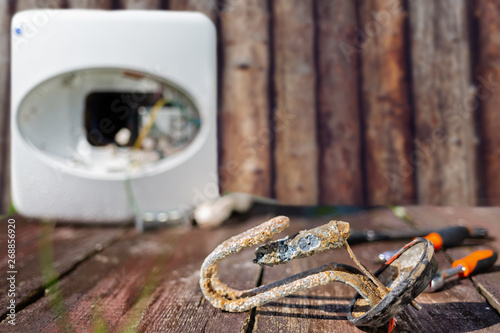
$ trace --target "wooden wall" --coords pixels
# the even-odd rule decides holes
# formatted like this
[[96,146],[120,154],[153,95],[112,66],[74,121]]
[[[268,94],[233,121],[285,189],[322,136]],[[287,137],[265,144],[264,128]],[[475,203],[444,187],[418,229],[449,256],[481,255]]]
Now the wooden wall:
[[0,127],[0,198],[4,211],[9,201],[8,105],[9,101],[9,19],[18,10],[49,7],[73,8],[190,10],[201,11],[211,19],[218,29],[219,73],[219,130],[221,190],[249,192],[291,204],[344,204],[369,205],[414,203],[448,205],[500,205],[500,8],[500,4],[493,0],[239,0],[20,0],[0,2],[0,119],[4,120]]

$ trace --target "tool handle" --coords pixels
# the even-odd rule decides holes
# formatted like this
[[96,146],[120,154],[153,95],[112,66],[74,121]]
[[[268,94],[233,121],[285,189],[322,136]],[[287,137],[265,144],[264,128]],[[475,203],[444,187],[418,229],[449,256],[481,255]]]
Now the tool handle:
[[498,257],[497,253],[491,250],[478,250],[463,258],[457,260],[452,263],[452,267],[464,266],[465,270],[461,273],[457,274],[461,277],[466,277],[470,275],[489,268],[494,265]]
[[479,227],[473,227],[469,229],[470,234],[469,237],[470,238],[485,238],[488,236],[488,232],[486,229]]
[[431,233],[424,237],[433,243],[435,250],[439,250],[442,248],[446,248],[459,245],[461,243],[467,238],[469,237],[470,233],[466,227],[462,226],[453,226],[436,231]]

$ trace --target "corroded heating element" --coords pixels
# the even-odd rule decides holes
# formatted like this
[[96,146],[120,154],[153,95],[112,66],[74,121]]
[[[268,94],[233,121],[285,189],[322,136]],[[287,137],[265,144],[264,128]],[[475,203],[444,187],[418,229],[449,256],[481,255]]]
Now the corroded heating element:
[[338,248],[344,246],[346,240],[350,234],[349,224],[345,222],[336,221],[332,221],[326,224],[311,230],[304,230],[292,236],[265,244],[259,247],[256,251],[256,258],[253,262],[262,265],[272,266],[276,264],[282,264],[294,259],[303,258],[334,248]]
[[[294,293],[320,285],[324,285],[334,281],[342,282],[354,288],[366,301],[371,306],[377,304],[385,294],[386,290],[380,290],[377,284],[358,270],[347,265],[332,263],[309,270],[276,282],[256,288],[247,290],[238,290],[230,288],[219,279],[217,265],[221,260],[246,248],[265,242],[289,226],[289,218],[280,216],[272,219],[227,240],[218,246],[205,260],[202,266],[200,276],[200,286],[205,297],[215,307],[232,312],[242,312]],[[262,265],[272,265],[284,263],[296,258],[303,258],[330,249],[344,246],[349,235],[349,224],[345,222],[332,221],[327,224],[314,229],[302,231],[293,236],[265,244],[257,249],[255,262]]]

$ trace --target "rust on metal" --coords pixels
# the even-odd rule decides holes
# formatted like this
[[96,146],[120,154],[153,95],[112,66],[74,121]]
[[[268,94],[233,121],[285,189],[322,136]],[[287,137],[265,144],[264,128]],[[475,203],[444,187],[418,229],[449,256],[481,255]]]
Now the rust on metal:
[[[246,248],[265,242],[289,226],[289,219],[284,216],[279,216],[272,219],[227,240],[221,244],[205,259],[200,272],[200,286],[205,297],[213,306],[229,312],[243,312],[302,290],[336,281],[344,283],[352,287],[366,300],[366,304],[373,307],[385,296],[387,290],[379,287],[381,283],[372,275],[368,277],[356,268],[334,262],[295,275],[270,284],[247,290],[237,290],[229,287],[218,278],[218,263],[225,258]],[[296,235],[262,245],[257,249],[255,262],[261,265],[272,265],[285,263],[293,259],[307,257],[334,248],[345,246],[350,230],[348,222],[332,221],[315,229],[301,231]]]
[[334,248],[338,248],[344,246],[346,240],[350,234],[349,223],[337,221],[332,221],[324,225],[310,230],[305,230],[301,231],[295,235],[271,242],[263,245],[257,248],[254,263],[271,266],[278,264],[283,264],[291,260],[299,258],[303,258]]

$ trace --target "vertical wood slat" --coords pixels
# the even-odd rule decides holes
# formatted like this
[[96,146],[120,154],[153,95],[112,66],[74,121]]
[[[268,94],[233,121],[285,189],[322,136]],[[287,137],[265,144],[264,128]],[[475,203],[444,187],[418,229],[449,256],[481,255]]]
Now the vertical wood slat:
[[319,168],[320,203],[335,205],[363,205],[363,190],[362,185],[360,125],[358,86],[358,57],[356,53],[350,55],[342,51],[342,43],[353,44],[357,21],[355,3],[350,0],[333,1],[329,0],[316,0],[317,23],[318,81],[318,124],[320,151]]
[[1,0],[0,5],[0,120],[0,153],[0,213],[7,212],[10,202],[10,186],[9,149],[10,142],[9,137],[9,122],[10,116],[9,99],[8,95],[9,91],[9,74],[10,56],[9,52],[10,34],[10,13],[9,2]]
[[475,163],[477,159],[473,109],[474,96],[470,81],[470,62],[466,0],[449,0],[436,2],[429,0],[423,1],[410,1],[410,18],[413,78],[413,97],[415,109],[416,148],[413,159],[417,162],[417,174],[418,202],[424,204],[453,205],[472,205],[476,204],[477,186]]
[[77,8],[96,9],[111,9],[112,5],[112,1],[110,0],[68,0],[68,7],[71,8]]
[[277,199],[283,203],[309,205],[316,204],[318,200],[318,154],[316,128],[316,113],[314,43],[313,0],[274,0],[273,4],[274,58],[274,79],[276,99],[275,122],[275,191]]
[[161,5],[161,0],[120,0],[121,7],[125,9],[159,9]]
[[15,3],[15,11],[18,12],[22,11],[27,10],[33,9],[40,8],[40,4],[38,4],[36,0],[17,0]]
[[[410,1],[412,89],[415,103],[415,116],[416,144],[412,151],[409,143],[407,98],[404,93],[406,76],[404,63],[403,43],[399,39],[404,14],[391,16],[387,25],[379,24],[384,28],[372,38],[368,36],[376,21],[372,12],[381,12],[394,1],[361,1],[361,36],[346,36],[347,40],[363,39],[361,47],[363,82],[363,115],[366,127],[366,168],[368,204],[405,203],[411,200],[413,193],[413,178],[417,178],[418,199],[420,203],[435,204],[476,204],[475,143],[473,113],[466,117],[470,112],[470,72],[465,1],[438,3]],[[314,99],[308,91],[315,91],[314,81],[288,79],[310,64],[307,54],[313,48],[314,34],[309,28],[292,30],[300,23],[300,15],[312,17],[307,10],[292,9],[301,15],[278,14],[287,7],[313,7],[308,1],[292,5],[274,3],[275,64],[276,70],[274,78],[276,86],[278,122],[276,126],[276,194],[281,201],[301,204],[314,202],[319,194],[321,203],[340,204],[356,204],[356,185],[347,185],[357,179],[353,173],[345,172],[357,163],[344,155],[355,156],[356,143],[348,139],[336,139],[349,124],[354,124],[352,107],[334,108],[336,98],[345,98],[344,106],[352,102],[348,93],[352,81],[342,80],[340,93],[333,89],[334,79],[355,68],[352,62],[336,68],[342,73],[335,72],[334,60],[337,55],[331,44],[344,38],[342,34],[351,32],[348,11],[339,22],[328,19],[336,12],[327,10],[339,2],[317,0],[317,27],[319,83],[318,90],[318,128],[314,119]],[[482,102],[481,126],[484,143],[481,151],[485,169],[485,189],[489,204],[497,205],[500,199],[498,172],[500,139],[496,133],[500,120],[494,111],[498,95],[482,100],[480,94],[487,94],[480,80],[478,95]],[[496,21],[495,8],[490,0],[480,0],[477,5],[481,38],[478,78],[497,83],[494,34],[490,30]],[[171,8],[203,11],[214,20],[219,9],[215,0],[168,0]],[[20,0],[16,2],[16,10],[36,8],[43,4],[52,7],[64,1],[58,0]],[[112,0],[94,1],[68,0],[69,7],[93,7],[108,8]],[[121,0],[123,7],[132,8],[146,7],[159,8],[162,0],[145,1]],[[265,180],[259,181],[250,190],[230,181],[229,190],[239,190],[266,195],[266,190],[260,190]],[[238,1],[226,15],[237,16],[241,6],[249,7],[247,3]],[[6,91],[0,80],[0,105],[5,105]],[[8,203],[9,189],[3,186],[3,210]],[[0,170],[8,181],[8,165],[2,160]],[[316,129],[319,133],[321,154],[318,162],[316,142]],[[265,179],[271,171],[269,167],[263,169],[264,176],[256,175],[256,179]],[[8,135],[2,132],[2,145],[8,146]],[[299,107],[295,100],[309,101],[301,104],[313,107]],[[305,47],[293,49],[293,43],[304,43]],[[282,60],[287,57],[293,58],[293,66]],[[335,177],[336,169],[344,172],[342,177]],[[9,72],[0,69],[0,79]],[[231,52],[245,52],[235,46]],[[313,123],[311,132],[303,131]],[[340,148],[335,145],[335,141],[344,143]],[[440,128],[446,131],[444,141]],[[238,98],[228,94],[222,98]],[[251,90],[260,90],[257,83]],[[395,87],[394,91],[388,92],[387,87]],[[240,24],[240,29],[245,30],[246,24]],[[396,185],[395,191],[391,190],[391,183]],[[260,142],[264,142],[268,139],[263,135]],[[226,58],[224,66],[231,67]],[[345,25],[344,29],[339,28],[342,21]],[[270,162],[257,158],[264,164]],[[221,144],[228,145],[225,139]],[[250,108],[257,112],[256,106]]]
[[360,18],[361,26],[355,39],[363,41],[356,47],[361,48],[362,74],[362,106],[365,128],[365,167],[367,196],[368,204],[374,205],[401,202],[412,202],[414,197],[413,170],[409,169],[407,160],[411,149],[410,112],[407,89],[407,81],[408,77],[405,66],[404,35],[404,24],[406,15],[402,7],[402,1],[384,0],[362,0],[360,8]]
[[65,0],[16,0],[18,1],[14,1],[15,5],[15,11],[17,12],[27,10],[45,8],[51,9],[55,9],[62,8]]
[[196,11],[201,12],[211,19],[214,23],[216,20],[216,15],[219,9],[217,6],[217,0],[169,0],[169,9],[173,10],[184,11]]
[[223,56],[222,86],[221,129],[222,142],[220,142],[221,160],[220,168],[222,191],[239,191],[269,197],[271,193],[271,131],[269,119],[270,106],[269,89],[270,58],[269,53],[269,12],[266,0],[243,1],[240,5],[220,14]]
[[479,19],[479,58],[478,79],[479,89],[477,94],[481,104],[481,122],[480,124],[482,141],[481,156],[484,170],[485,203],[492,206],[496,206],[500,205],[500,179],[499,175],[500,165],[500,114],[497,109],[500,104],[500,91],[499,87],[500,75],[500,40],[498,37],[500,33],[500,5],[497,1],[487,0],[480,0],[476,2],[476,15]]

